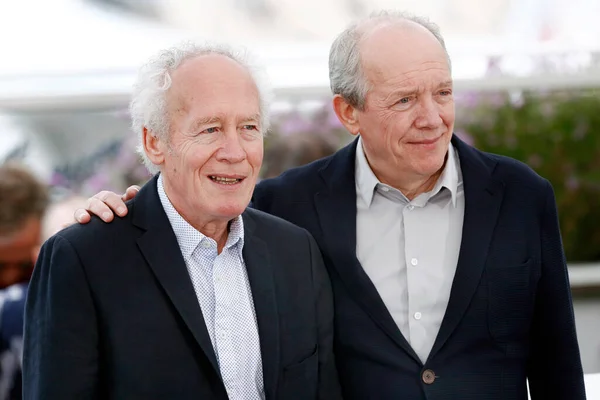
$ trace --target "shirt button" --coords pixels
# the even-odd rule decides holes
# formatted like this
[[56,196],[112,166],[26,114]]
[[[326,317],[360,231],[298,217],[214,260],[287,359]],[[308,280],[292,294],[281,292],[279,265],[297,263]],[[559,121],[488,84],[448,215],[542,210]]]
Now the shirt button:
[[418,262],[417,258],[412,258],[411,260],[411,264],[414,266],[415,266],[419,263]]
[[385,192],[389,192],[389,188],[388,187],[382,186],[381,189]]
[[422,316],[422,315],[420,312],[416,312],[414,315],[414,317],[416,320],[420,320]]
[[408,205],[407,208],[410,212],[411,211],[414,209],[414,206],[412,205]]
[[422,374],[422,380],[425,384],[429,385],[433,384],[436,378],[434,371],[430,370],[431,369],[426,369]]
[[211,247],[211,243],[207,240],[205,240],[201,243],[202,247],[206,248],[210,248]]

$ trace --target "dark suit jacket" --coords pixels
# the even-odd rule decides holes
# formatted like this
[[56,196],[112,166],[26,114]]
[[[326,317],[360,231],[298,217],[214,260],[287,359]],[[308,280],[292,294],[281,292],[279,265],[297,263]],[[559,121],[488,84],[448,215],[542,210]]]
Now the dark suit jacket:
[[312,233],[321,250],[332,281],[335,307],[335,353],[345,399],[397,399],[518,400],[527,398],[526,381],[529,377],[533,400],[579,400],[585,398],[581,362],[576,336],[570,290],[558,223],[553,191],[550,184],[522,163],[505,157],[480,152],[454,137],[452,141],[458,151],[465,189],[465,216],[459,259],[447,310],[429,358],[423,365],[397,327],[377,291],[356,258],[355,141],[332,156],[287,172],[276,178],[262,182],[255,190],[253,206],[294,223]]
[[[30,286],[26,309],[24,367],[24,399],[111,399],[144,400],[227,399],[226,393],[200,307],[176,239],[159,199],[155,178],[144,186],[136,198],[130,203],[128,215],[107,225],[95,218],[88,226],[72,226],[54,236],[43,246]],[[243,251],[256,311],[261,347],[266,399],[337,399],[339,390],[332,352],[333,328],[333,311],[331,287],[318,247],[308,232],[287,222],[256,210],[249,209],[243,214],[245,242]]]

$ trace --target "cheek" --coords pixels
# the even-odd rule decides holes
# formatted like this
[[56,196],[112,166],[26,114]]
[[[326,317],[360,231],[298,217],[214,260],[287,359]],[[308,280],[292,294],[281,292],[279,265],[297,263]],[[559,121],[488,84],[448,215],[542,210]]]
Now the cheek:
[[440,116],[446,126],[451,126],[454,124],[455,118],[455,110],[454,103],[452,102],[448,104],[441,108],[440,112]]
[[262,165],[264,153],[264,148],[262,139],[246,145],[246,153],[248,162],[253,169],[255,173],[259,173],[258,172]]
[[388,146],[390,141],[390,134],[394,132],[395,118],[394,113],[387,110],[385,111],[380,111],[368,114],[366,116],[363,120],[364,123],[361,124],[361,135],[368,138],[369,141],[379,147]]
[[382,136],[385,137],[386,145],[391,148],[401,146],[404,139],[410,130],[414,119],[411,117],[410,113],[392,112],[382,120]]
[[211,145],[193,144],[183,148],[179,156],[178,165],[188,171],[194,173],[205,165],[212,157],[216,150]]

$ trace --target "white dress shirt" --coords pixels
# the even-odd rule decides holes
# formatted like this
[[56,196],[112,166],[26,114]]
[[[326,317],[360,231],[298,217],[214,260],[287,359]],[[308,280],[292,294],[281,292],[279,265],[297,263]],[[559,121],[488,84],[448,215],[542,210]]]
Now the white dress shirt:
[[359,139],[356,154],[357,230],[357,258],[374,285],[401,332],[424,364],[433,346],[448,304],[460,248],[464,214],[464,193],[458,155],[450,143],[445,168],[433,189],[409,201],[400,191],[379,181],[371,169],[365,156],[361,139]]
[[216,241],[204,235],[193,227],[176,211],[165,192],[161,175],[158,180],[158,195],[175,234],[196,293],[219,366],[223,381],[230,400],[264,400],[264,389],[260,342],[252,295],[245,264],[242,255],[244,240],[243,218],[239,216],[231,222],[227,243],[219,255]]

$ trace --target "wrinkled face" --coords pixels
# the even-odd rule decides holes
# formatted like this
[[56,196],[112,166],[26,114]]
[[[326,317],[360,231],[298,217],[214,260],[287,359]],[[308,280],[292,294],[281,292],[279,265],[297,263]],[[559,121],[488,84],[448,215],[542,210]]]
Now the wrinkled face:
[[20,230],[6,238],[0,238],[0,289],[16,283],[29,281],[39,252],[41,229],[41,224],[39,218],[35,217],[31,217]]
[[455,117],[451,75],[446,55],[441,45],[432,34],[421,26],[404,26],[388,26],[377,28],[366,36],[361,44],[361,54],[363,70],[371,85],[364,111],[357,111],[360,132],[368,160],[380,180],[392,184],[399,170],[418,179],[431,176],[442,168],[452,134]]
[[218,55],[205,55],[184,62],[172,75],[172,86],[167,96],[171,127],[169,143],[162,141],[159,145],[161,152],[158,163],[162,165],[162,172],[166,191],[175,208],[189,221],[203,220],[211,222],[228,221],[240,215],[249,204],[263,159],[263,138],[261,132],[259,98],[257,87],[246,69],[231,59]]

